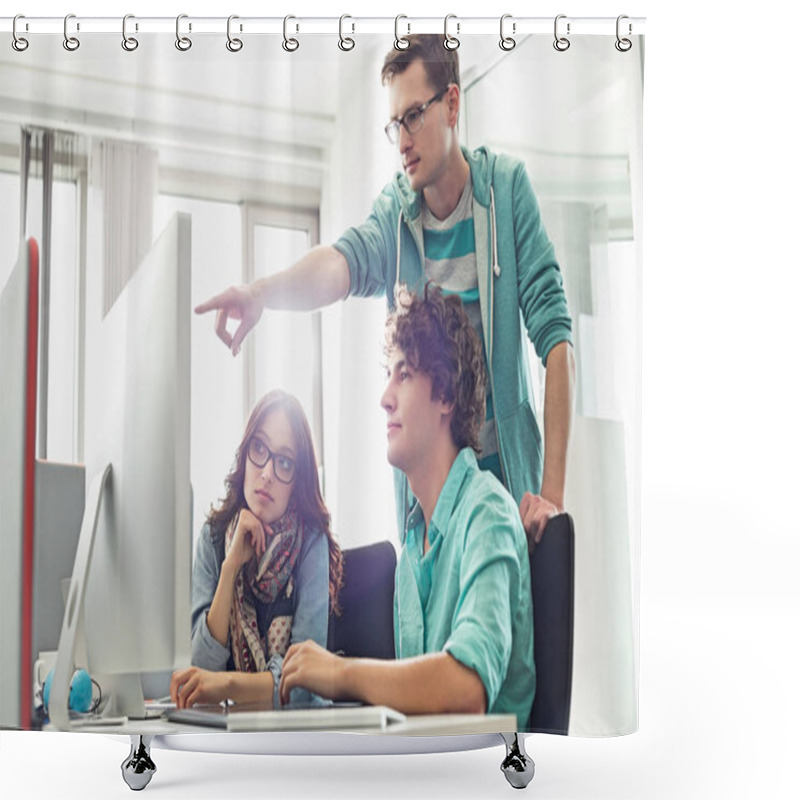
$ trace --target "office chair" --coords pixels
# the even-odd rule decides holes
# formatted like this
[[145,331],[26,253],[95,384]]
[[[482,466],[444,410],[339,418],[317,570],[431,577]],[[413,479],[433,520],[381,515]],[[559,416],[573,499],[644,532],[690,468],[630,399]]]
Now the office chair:
[[371,545],[348,549],[343,552],[343,584],[339,599],[341,610],[341,616],[331,615],[329,623],[328,649],[350,657],[365,657],[391,659],[395,657],[393,616],[393,601],[396,560],[395,550],[390,542],[384,541]]
[[530,556],[530,564],[533,604],[534,630],[534,659],[536,670],[536,691],[528,727],[529,731],[567,735],[570,712],[573,659],[574,585],[575,534],[573,521],[569,514],[563,513],[550,519],[542,539]]

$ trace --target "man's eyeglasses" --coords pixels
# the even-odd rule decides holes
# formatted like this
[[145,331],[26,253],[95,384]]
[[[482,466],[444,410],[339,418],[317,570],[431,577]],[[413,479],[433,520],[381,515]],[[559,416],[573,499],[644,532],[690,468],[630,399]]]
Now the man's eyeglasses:
[[272,452],[260,438],[255,436],[249,440],[247,448],[247,456],[256,468],[263,469],[272,458],[274,472],[277,479],[284,484],[289,484],[293,481],[296,470],[296,462],[290,457]]
[[422,128],[424,121],[424,113],[427,108],[434,103],[442,99],[450,87],[449,85],[433,97],[421,105],[410,109],[401,117],[390,121],[384,128],[387,137],[392,144],[396,144],[399,139],[401,125],[406,129],[409,134],[413,134],[417,132]]

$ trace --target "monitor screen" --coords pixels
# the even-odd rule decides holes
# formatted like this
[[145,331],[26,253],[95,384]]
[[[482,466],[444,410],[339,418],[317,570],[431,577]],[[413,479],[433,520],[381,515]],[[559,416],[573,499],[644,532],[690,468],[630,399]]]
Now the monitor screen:
[[[74,607],[83,599],[86,664],[82,664],[81,642],[77,639],[72,656],[76,666],[85,666],[106,695],[133,691],[133,700],[113,697],[112,712],[135,715],[135,700],[141,675],[189,664],[190,654],[191,506],[190,474],[190,299],[191,223],[189,215],[177,214],[140,264],[87,345],[85,449],[86,461],[86,507],[59,649],[60,662],[67,628],[75,626]],[[102,474],[106,477],[98,491],[92,492]]]

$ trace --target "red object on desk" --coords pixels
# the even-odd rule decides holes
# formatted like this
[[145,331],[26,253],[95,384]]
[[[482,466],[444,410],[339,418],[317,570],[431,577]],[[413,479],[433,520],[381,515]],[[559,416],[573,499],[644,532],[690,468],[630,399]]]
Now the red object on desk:
[[22,608],[20,673],[21,677],[20,708],[20,726],[23,730],[31,728],[33,695],[32,680],[32,646],[34,523],[36,433],[38,348],[39,272],[39,252],[36,240],[31,237],[28,241],[28,297],[27,330],[24,469],[23,534],[22,563]]

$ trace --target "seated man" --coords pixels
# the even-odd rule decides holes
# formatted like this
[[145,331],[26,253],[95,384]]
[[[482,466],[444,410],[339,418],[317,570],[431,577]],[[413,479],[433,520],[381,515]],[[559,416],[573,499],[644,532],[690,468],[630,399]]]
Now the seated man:
[[311,641],[292,645],[286,654],[280,686],[281,698],[287,699],[292,688],[302,687],[325,697],[389,706],[406,713],[515,713],[519,731],[526,728],[535,690],[531,591],[527,544],[519,513],[511,496],[490,472],[479,471],[474,450],[485,413],[485,369],[481,344],[457,296],[442,296],[440,290],[427,286],[424,297],[399,296],[397,310],[387,320],[385,348],[388,364],[388,380],[381,402],[387,414],[388,461],[405,473],[417,502],[410,513],[396,575],[394,619],[397,661],[337,657]]

